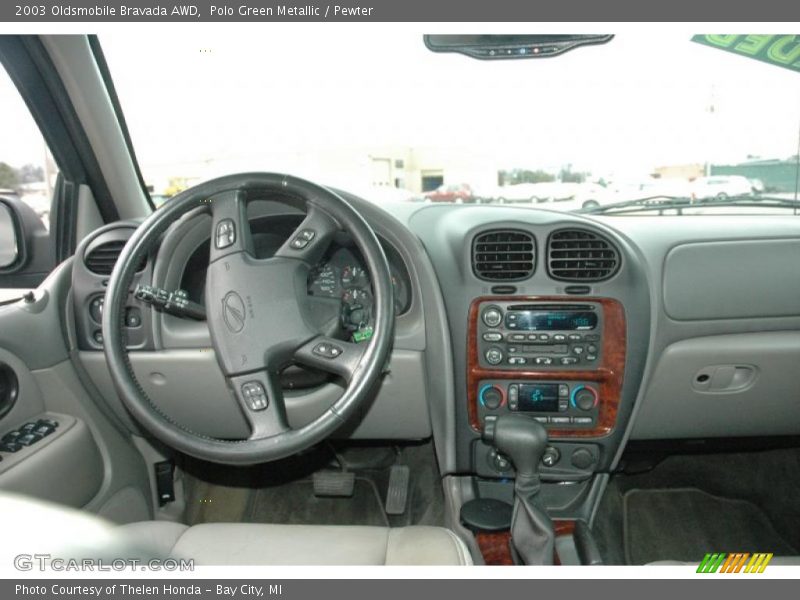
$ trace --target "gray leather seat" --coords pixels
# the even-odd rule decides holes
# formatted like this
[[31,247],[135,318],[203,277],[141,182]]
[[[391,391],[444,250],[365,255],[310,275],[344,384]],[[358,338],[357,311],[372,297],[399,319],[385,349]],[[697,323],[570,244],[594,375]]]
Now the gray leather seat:
[[328,526],[231,523],[216,523],[196,525],[191,527],[176,523],[153,521],[121,526],[119,530],[131,546],[152,548],[161,555],[179,558],[191,558],[199,565],[464,565],[473,564],[465,544],[452,532],[444,528],[420,526],[396,528],[357,526]]
[[277,525],[237,523],[217,523],[191,526],[165,521],[151,521],[115,526],[91,514],[25,497],[0,492],[0,526],[4,543],[0,542],[0,559],[10,564],[21,549],[22,539],[25,553],[47,553],[60,558],[191,558],[198,565],[471,565],[471,557],[465,543],[447,528],[418,526],[395,528],[346,526]]

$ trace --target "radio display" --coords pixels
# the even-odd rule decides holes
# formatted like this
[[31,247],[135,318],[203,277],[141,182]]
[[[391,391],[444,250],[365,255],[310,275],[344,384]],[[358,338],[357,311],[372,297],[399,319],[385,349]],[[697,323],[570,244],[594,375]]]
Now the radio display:
[[588,311],[555,312],[551,311],[509,311],[505,318],[505,324],[508,329],[527,331],[548,331],[593,330],[597,325],[598,318],[596,313]]
[[526,412],[558,412],[559,399],[558,392],[558,384],[520,384],[519,389],[518,410]]

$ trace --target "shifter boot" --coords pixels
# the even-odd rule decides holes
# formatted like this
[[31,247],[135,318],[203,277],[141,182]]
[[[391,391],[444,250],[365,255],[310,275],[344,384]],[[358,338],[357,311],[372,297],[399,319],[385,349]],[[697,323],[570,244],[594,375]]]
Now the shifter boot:
[[540,480],[538,475],[530,476],[518,476],[515,485],[515,499],[511,530],[511,544],[517,556],[518,561],[526,565],[552,565],[554,554],[554,540],[555,536],[551,519],[539,504],[537,496],[540,486]]

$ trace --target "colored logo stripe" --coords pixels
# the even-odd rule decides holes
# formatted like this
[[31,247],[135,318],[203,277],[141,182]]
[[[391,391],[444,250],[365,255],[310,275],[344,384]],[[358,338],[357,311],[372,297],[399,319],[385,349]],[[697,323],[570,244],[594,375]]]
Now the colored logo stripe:
[[696,573],[737,573],[741,572],[748,573],[763,573],[773,556],[773,553],[733,553],[729,554],[723,553],[709,553],[704,556],[697,569]]

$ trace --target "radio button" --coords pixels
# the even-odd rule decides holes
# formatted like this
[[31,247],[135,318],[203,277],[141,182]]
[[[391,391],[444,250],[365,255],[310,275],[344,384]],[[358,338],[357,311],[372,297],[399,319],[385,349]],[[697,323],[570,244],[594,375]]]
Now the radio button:
[[543,424],[547,424],[550,420],[550,418],[546,416],[537,416],[533,418],[538,422]]
[[592,417],[584,416],[579,416],[577,417],[573,417],[572,420],[574,424],[581,425],[590,425],[594,422]]
[[558,393],[559,397],[568,397],[569,395],[569,386],[566,384],[559,384],[558,389]]
[[571,418],[567,416],[553,416],[549,418],[550,423],[556,425],[567,425],[571,423]]
[[519,388],[518,384],[511,384],[508,388],[508,399],[510,403],[512,402],[516,404],[518,400],[519,394]]
[[586,349],[589,354],[596,354],[597,351],[597,347],[593,344],[589,344]]
[[577,334],[569,334],[569,336],[568,336],[570,341],[579,341],[582,339],[581,335]]
[[586,334],[583,338],[587,341],[594,342],[599,341],[600,337],[599,335],[595,334]]
[[585,357],[587,361],[595,361],[597,358],[597,356],[592,354],[588,355],[585,356]]
[[490,327],[496,327],[502,323],[503,316],[501,312],[498,308],[493,307],[489,307],[484,310],[482,314],[482,318],[485,324]]
[[528,360],[524,357],[510,357],[507,362],[512,365],[519,365],[526,364]]
[[584,352],[584,347],[582,346],[574,346],[572,349],[572,353],[579,356],[583,354]]
[[556,342],[563,342],[567,340],[567,336],[564,334],[557,334],[553,335],[553,340]]
[[550,338],[549,334],[539,334],[538,336],[538,340],[541,341],[545,342],[550,340]]
[[562,357],[559,362],[563,365],[572,365],[578,363],[578,358],[574,357]]
[[503,359],[503,352],[498,348],[491,348],[485,352],[485,357],[487,362],[492,365],[496,365],[501,363]]
[[502,341],[503,337],[502,333],[498,332],[488,332],[483,334],[483,340],[490,342],[497,342]]
[[565,412],[569,409],[569,404],[567,400],[562,400],[564,401],[559,401],[559,403],[558,408],[559,412]]
[[524,334],[511,334],[508,339],[511,341],[525,341],[526,337]]
[[554,360],[550,357],[535,357],[534,362],[535,360],[535,364],[540,365],[548,365],[546,366],[552,365],[553,361]]
[[527,336],[527,340],[530,341],[537,341],[538,337],[537,334],[528,334]]

